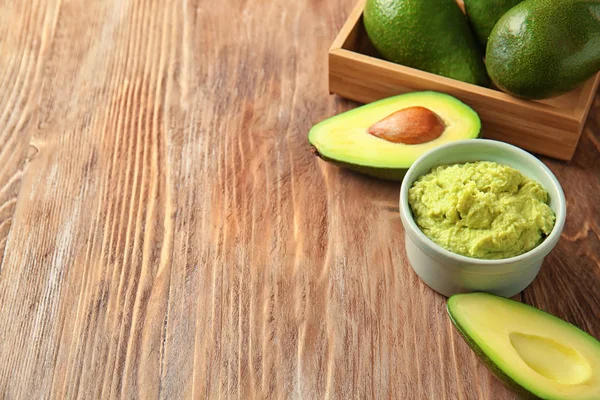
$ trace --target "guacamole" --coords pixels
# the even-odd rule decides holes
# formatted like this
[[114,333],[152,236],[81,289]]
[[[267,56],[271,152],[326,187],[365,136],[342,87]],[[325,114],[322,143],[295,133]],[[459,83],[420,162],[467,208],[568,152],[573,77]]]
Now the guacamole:
[[526,177],[518,171],[508,166],[493,162],[482,161],[459,164],[437,166],[417,180],[409,190],[409,202],[416,222],[424,234],[439,245],[455,253],[470,257],[485,259],[501,259],[520,255],[538,246],[551,231],[555,221],[555,214],[548,205],[548,194],[540,184]]

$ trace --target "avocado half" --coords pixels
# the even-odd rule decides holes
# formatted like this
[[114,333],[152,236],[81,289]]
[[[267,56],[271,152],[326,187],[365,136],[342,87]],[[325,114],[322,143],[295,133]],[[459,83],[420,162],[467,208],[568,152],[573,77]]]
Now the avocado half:
[[472,293],[452,296],[448,301],[447,308],[452,321],[469,345],[496,375],[522,399],[557,399],[584,400],[600,399],[600,342],[591,336],[565,321],[525,304],[485,293]]
[[[476,112],[468,106],[450,95],[431,91],[408,93],[380,100],[354,109],[332,117],[317,124],[310,130],[308,138],[317,155],[324,160],[360,173],[382,179],[400,181],[410,166],[425,152],[440,145],[454,141],[479,137],[481,122]],[[402,124],[399,141],[394,141],[394,132],[390,135],[376,133],[386,129],[395,124]],[[420,135],[425,142],[415,143],[423,140],[413,140],[415,135]]]

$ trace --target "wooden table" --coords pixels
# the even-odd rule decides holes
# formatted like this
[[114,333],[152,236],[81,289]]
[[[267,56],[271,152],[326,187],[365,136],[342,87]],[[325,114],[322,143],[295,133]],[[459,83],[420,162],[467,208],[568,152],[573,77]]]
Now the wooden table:
[[[327,48],[353,5],[353,0],[305,1],[3,0],[0,15],[0,251],[0,399],[208,398],[296,398],[509,399],[513,396],[489,373],[454,330],[446,314],[445,299],[420,282],[407,264],[397,206],[399,185],[362,177],[319,162],[311,153],[306,137],[311,124],[356,105],[327,93]],[[544,160],[565,186],[569,212],[563,238],[544,264],[538,279],[518,298],[567,320],[600,337],[600,107],[597,101],[572,163]]]

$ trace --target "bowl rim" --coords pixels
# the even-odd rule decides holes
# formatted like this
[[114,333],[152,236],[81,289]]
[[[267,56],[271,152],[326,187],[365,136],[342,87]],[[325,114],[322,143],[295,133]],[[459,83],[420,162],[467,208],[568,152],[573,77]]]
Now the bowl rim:
[[[410,235],[409,230],[419,239],[415,244],[420,247],[419,244],[425,245],[439,255],[460,262],[479,266],[494,267],[499,267],[522,262],[532,259],[545,257],[554,247],[557,243],[563,230],[566,218],[566,201],[562,187],[554,174],[544,163],[528,152],[516,146],[504,142],[487,139],[466,139],[445,144],[430,150],[417,159],[408,170],[402,182],[400,191],[399,208],[405,230],[405,235]],[[476,145],[499,148],[524,159],[531,165],[547,175],[555,190],[558,194],[556,209],[556,218],[554,226],[551,232],[541,244],[523,254],[503,259],[483,259],[470,257],[455,253],[440,246],[422,232],[414,220],[411,208],[408,202],[408,190],[417,178],[415,171],[420,164],[444,150],[451,147],[470,146]],[[444,164],[443,159],[440,159],[438,164]],[[478,161],[486,161],[484,158]]]

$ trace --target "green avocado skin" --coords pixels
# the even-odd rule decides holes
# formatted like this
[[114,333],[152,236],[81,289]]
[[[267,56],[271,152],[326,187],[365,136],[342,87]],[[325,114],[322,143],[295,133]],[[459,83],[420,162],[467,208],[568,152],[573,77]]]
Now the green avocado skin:
[[483,55],[475,37],[471,31],[466,18],[454,0],[367,0],[363,16],[364,25],[371,42],[385,59],[399,64],[477,85],[488,86],[489,80],[483,62]]
[[480,44],[485,49],[490,34],[493,28],[500,18],[510,9],[521,2],[523,0],[464,0],[465,10],[471,26],[476,34]]
[[542,99],[557,96],[573,89],[600,70],[600,1],[584,0],[527,0],[508,10],[497,23],[489,36],[486,53],[487,70],[494,83],[502,90],[515,96],[526,99]]
[[350,170],[357,173],[387,181],[401,182],[409,168],[387,168],[364,166],[342,161],[336,160],[316,152],[317,156],[323,160],[336,166]]

